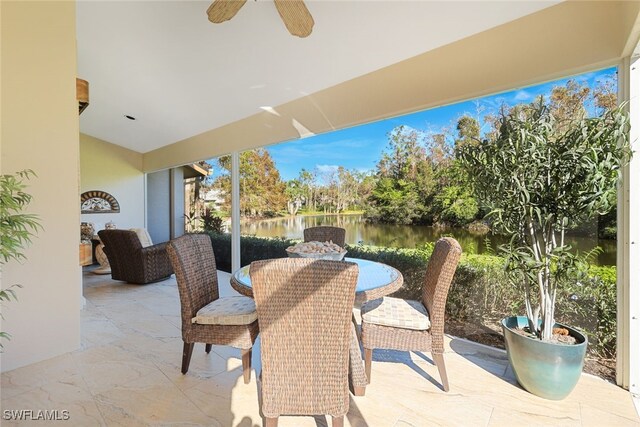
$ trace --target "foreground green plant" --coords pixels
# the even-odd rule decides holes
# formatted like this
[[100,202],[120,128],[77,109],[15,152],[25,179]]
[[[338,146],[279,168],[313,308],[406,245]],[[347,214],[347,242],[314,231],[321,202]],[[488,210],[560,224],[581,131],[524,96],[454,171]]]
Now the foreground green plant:
[[[25,259],[23,251],[38,231],[42,228],[36,215],[23,213],[32,200],[32,196],[24,191],[26,187],[25,181],[36,175],[32,170],[24,170],[11,174],[0,175],[0,276],[2,271],[2,266],[12,260],[21,261]],[[18,283],[7,288],[0,290],[0,303],[18,299],[14,288],[21,288]],[[0,332],[0,339],[9,339],[11,335],[5,332]],[[0,340],[0,348],[4,347]],[[0,319],[4,319],[1,312]]]
[[[8,288],[0,290],[0,304],[6,301],[11,301],[12,299],[17,302],[17,297],[14,288],[21,288],[22,286],[18,284],[11,286]],[[0,330],[0,350],[4,347],[1,339],[11,339],[11,335],[8,333]],[[4,321],[4,317],[2,313],[0,313],[0,319]]]
[[514,109],[500,117],[496,137],[458,147],[458,157],[470,176],[477,195],[491,210],[489,214],[494,229],[511,236],[510,244],[501,246],[501,253],[506,257],[506,269],[509,279],[524,290],[524,302],[530,330],[543,340],[550,340],[555,319],[555,307],[558,293],[570,285],[586,278],[587,263],[584,257],[573,254],[564,237],[567,230],[598,215],[606,214],[615,203],[617,183],[620,169],[629,159],[631,154],[628,137],[629,121],[627,114],[621,109],[607,110],[601,117],[558,119],[541,99],[534,104]]

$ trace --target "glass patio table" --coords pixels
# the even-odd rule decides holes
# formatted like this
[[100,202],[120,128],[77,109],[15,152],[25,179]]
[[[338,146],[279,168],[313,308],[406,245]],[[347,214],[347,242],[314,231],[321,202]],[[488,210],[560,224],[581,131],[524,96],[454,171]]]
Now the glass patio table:
[[[359,305],[367,301],[383,297],[396,291],[403,285],[403,276],[398,270],[385,264],[368,260],[352,258],[345,258],[344,261],[354,262],[358,265],[359,271],[356,288],[355,303]],[[350,360],[349,369],[350,385],[355,396],[364,396],[368,380],[365,373],[357,332],[355,317],[350,348]],[[232,274],[230,281],[231,286],[242,295],[253,297],[251,281],[249,272],[250,264],[241,268]]]

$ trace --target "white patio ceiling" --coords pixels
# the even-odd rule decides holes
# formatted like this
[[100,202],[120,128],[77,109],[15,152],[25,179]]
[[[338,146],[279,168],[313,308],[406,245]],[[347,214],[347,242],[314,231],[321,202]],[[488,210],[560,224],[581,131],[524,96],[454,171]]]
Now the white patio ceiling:
[[[315,20],[315,26],[310,37],[303,39],[291,36],[284,27],[271,0],[248,1],[233,20],[222,24],[210,24],[205,13],[209,2],[195,1],[78,1],[77,9],[78,76],[90,82],[90,107],[81,115],[80,132],[144,153],[260,113],[262,108],[280,105],[484,31],[558,3],[543,1],[336,1],[307,0],[307,5]],[[136,116],[136,121],[126,120],[125,115]]]

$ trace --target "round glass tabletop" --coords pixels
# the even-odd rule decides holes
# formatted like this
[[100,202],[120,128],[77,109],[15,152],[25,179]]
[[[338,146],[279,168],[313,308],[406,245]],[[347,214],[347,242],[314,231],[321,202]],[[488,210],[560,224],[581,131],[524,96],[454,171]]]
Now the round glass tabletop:
[[[389,289],[384,294],[390,293],[398,289],[402,284],[402,276],[400,272],[394,268],[378,262],[368,260],[352,258],[344,258],[344,261],[355,262],[358,266],[359,270],[358,279],[356,287],[356,294],[368,294],[389,286]],[[250,264],[243,267],[234,273],[232,279],[232,285],[241,286],[251,288],[251,281],[249,272]]]

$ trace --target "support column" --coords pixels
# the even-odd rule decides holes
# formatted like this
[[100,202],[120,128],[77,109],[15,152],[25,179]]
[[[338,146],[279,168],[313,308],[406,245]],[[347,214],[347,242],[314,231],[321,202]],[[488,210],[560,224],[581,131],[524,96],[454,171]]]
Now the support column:
[[185,231],[185,188],[184,167],[178,167],[171,170],[171,175],[172,179],[171,186],[171,238],[173,239],[184,235]]
[[231,155],[231,233],[231,258],[232,272],[237,271],[240,267],[240,185],[239,176],[240,178],[239,167],[239,152],[233,152]]
[[630,140],[635,154],[629,165],[623,169],[621,186],[618,192],[617,277],[618,296],[617,301],[618,312],[617,319],[617,383],[636,396],[640,394],[640,262],[640,223],[638,219],[640,215],[640,63],[639,56],[635,55],[624,59],[619,67],[619,100],[625,103],[631,118]]

